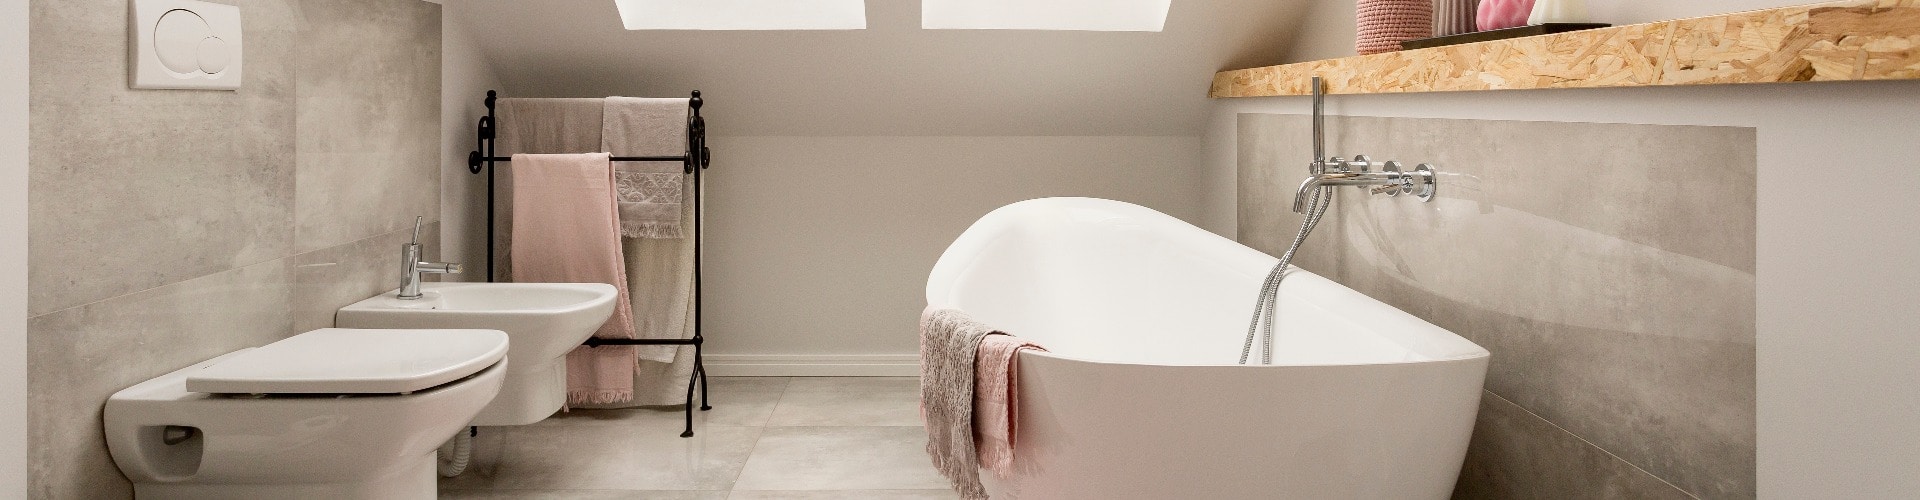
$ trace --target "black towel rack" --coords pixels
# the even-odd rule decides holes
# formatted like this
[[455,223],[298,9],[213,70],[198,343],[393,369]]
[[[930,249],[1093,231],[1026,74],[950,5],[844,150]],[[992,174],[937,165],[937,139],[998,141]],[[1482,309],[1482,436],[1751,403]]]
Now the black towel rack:
[[[692,175],[694,212],[693,225],[694,249],[694,335],[687,339],[607,339],[591,338],[583,344],[590,347],[624,345],[661,345],[694,346],[694,369],[688,380],[685,404],[685,429],[681,437],[693,437],[692,415],[696,384],[699,389],[700,411],[711,410],[707,396],[707,378],[702,358],[703,334],[702,280],[703,242],[702,171],[709,167],[711,156],[705,142],[705,124],[700,112],[704,102],[700,91],[691,91],[687,124],[686,154],[675,156],[614,156],[609,159],[616,162],[679,162],[683,164],[685,175]],[[476,150],[469,154],[468,165],[471,174],[487,173],[487,281],[494,282],[495,238],[495,163],[512,161],[510,157],[496,156],[495,141],[497,135],[495,111],[498,97],[497,91],[488,90],[485,100],[488,115],[479,119]]]

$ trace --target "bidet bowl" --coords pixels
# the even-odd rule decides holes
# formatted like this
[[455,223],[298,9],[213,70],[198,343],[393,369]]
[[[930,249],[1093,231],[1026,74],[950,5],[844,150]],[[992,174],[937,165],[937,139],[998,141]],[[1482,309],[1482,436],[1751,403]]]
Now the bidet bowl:
[[336,326],[347,328],[455,329],[460,328],[491,329],[506,332],[509,338],[508,358],[513,360],[499,395],[475,419],[473,425],[524,425],[542,420],[561,408],[565,400],[565,355],[592,335],[613,313],[617,292],[615,286],[598,283],[423,283],[421,299],[401,300],[393,290],[337,310]]

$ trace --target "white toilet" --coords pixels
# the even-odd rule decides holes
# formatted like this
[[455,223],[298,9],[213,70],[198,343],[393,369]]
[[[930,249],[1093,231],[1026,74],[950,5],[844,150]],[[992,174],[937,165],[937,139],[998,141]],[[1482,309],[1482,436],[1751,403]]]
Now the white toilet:
[[507,363],[508,337],[498,330],[381,330],[329,328],[304,333],[262,347],[240,350],[138,384],[110,396],[104,411],[104,430],[113,459],[134,485],[137,499],[313,498],[431,499],[436,497],[435,450],[465,426],[500,390]]

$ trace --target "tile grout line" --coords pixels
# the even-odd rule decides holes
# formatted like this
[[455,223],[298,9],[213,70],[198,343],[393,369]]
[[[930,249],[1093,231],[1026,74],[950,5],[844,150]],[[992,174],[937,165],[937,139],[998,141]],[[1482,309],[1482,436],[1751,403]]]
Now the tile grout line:
[[1653,478],[1663,484],[1695,500],[1699,500],[1700,497],[1685,489],[1678,487],[1659,475],[1654,474],[1575,433],[1515,402],[1489,390],[1482,389],[1485,393],[1517,408],[1531,416],[1572,437],[1584,444],[1602,452],[1609,457],[1635,470]]
[[767,425],[774,413],[778,411],[780,403],[782,403],[792,384],[792,377],[785,377],[780,392],[780,397],[776,399],[774,406],[765,420],[761,422],[759,426],[760,432],[756,433],[753,445],[749,447],[746,456],[741,462],[741,466],[728,481],[726,491],[730,500],[732,493],[736,491],[739,478],[745,471],[752,458],[756,453],[761,440],[765,437],[768,427]]
[[[347,242],[314,250],[294,253],[278,257],[240,265],[176,281],[69,306],[29,316],[29,321],[38,318],[128,297],[168,287],[206,279],[223,274],[296,258],[310,254],[362,243],[371,240],[398,233],[411,232],[411,228],[386,232]],[[437,224],[441,222],[437,220],[427,224]]]

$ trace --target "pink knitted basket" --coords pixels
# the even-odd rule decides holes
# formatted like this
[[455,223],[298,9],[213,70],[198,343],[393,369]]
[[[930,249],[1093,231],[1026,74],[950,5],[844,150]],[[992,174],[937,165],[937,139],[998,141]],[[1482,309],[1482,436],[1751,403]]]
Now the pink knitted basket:
[[1430,37],[1433,32],[1433,10],[1431,0],[1357,0],[1357,30],[1356,51],[1362,55],[1374,54],[1401,50],[1399,42]]

